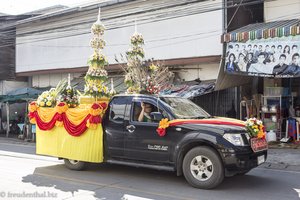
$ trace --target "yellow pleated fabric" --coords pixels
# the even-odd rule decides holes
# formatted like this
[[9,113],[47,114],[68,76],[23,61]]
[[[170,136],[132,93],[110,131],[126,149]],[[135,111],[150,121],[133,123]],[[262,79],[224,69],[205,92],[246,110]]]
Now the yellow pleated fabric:
[[[63,158],[88,162],[99,163],[103,162],[103,133],[102,124],[95,124],[96,128],[94,129],[89,128],[81,135],[77,137],[71,135],[65,130],[63,126],[54,126],[52,130],[46,131],[42,131],[37,126],[36,135],[36,154],[46,155]],[[75,108],[70,108],[65,111],[67,117],[73,124],[77,125],[81,123],[84,119],[90,112],[91,104],[82,104]],[[57,111],[57,109],[53,108],[46,108],[40,107],[36,109],[42,121],[47,122],[51,121],[51,120]],[[109,101],[102,101],[107,103]]]
[[47,155],[62,158],[66,158],[76,160],[88,162],[98,163],[103,162],[103,131],[102,126],[100,123],[95,130],[91,129],[87,129],[87,131],[80,136],[76,137],[69,135],[67,131],[62,127],[55,127],[49,131],[42,131],[37,128],[36,139],[36,154]]

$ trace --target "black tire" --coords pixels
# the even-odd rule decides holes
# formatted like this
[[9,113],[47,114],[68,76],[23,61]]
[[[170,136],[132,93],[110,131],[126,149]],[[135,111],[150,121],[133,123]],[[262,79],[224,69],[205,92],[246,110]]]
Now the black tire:
[[84,170],[87,166],[88,163],[80,161],[65,159],[64,158],[64,163],[66,167],[72,170],[81,171],[79,170]]
[[202,189],[211,189],[217,186],[223,181],[224,177],[224,170],[222,162],[220,158],[217,153],[212,148],[201,146],[203,147],[196,147],[190,150],[185,156],[183,162],[183,172],[184,176],[188,183],[194,187]]

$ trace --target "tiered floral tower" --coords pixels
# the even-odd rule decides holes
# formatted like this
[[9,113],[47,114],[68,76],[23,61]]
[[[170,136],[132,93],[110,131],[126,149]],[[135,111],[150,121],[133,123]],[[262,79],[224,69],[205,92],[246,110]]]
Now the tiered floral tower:
[[168,67],[159,64],[158,62],[154,63],[153,60],[145,61],[144,58],[145,54],[143,49],[144,41],[142,34],[138,33],[135,25],[135,30],[134,34],[130,37],[130,49],[126,52],[127,56],[127,68],[124,69],[126,73],[125,78],[125,83],[127,86],[127,93],[140,93],[157,94],[167,86],[172,78],[173,73],[169,72]]
[[127,86],[127,93],[140,93],[140,92],[142,88],[143,82],[145,82],[145,72],[142,68],[144,55],[144,48],[143,50],[144,40],[142,34],[141,34],[136,31],[135,32],[131,37],[130,40],[130,49],[126,52],[127,56],[127,66],[125,78],[125,83]]
[[84,91],[85,95],[94,97],[95,99],[109,96],[109,92],[107,87],[106,87],[104,83],[107,79],[107,72],[104,67],[108,64],[107,59],[103,53],[102,50],[103,50],[105,46],[105,42],[103,38],[105,27],[100,20],[100,8],[97,21],[92,25],[91,30],[93,37],[90,42],[90,46],[92,47],[94,52],[93,53],[88,60],[88,64],[89,68],[87,73],[85,77],[85,81],[86,83]]

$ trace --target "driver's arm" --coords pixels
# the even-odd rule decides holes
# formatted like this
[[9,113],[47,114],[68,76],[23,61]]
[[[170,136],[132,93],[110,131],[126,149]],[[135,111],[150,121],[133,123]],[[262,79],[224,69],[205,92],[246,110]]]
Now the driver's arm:
[[143,102],[141,102],[141,105],[142,109],[139,115],[138,120],[140,122],[142,122],[144,118],[144,112],[145,106]]

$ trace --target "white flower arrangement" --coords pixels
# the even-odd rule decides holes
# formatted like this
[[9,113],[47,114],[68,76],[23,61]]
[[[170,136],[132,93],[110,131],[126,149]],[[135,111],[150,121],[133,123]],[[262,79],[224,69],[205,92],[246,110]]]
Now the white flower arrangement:
[[99,22],[97,22],[93,24],[91,28],[91,32],[95,35],[103,35],[105,30],[105,26]]
[[37,101],[37,105],[41,107],[52,107],[55,103],[55,96],[53,94],[53,89],[49,90],[51,91],[46,91],[41,94],[38,98]]
[[130,39],[132,44],[136,45],[143,44],[144,44],[144,40],[142,34],[136,32],[136,33],[133,34]]
[[92,68],[88,70],[87,75],[94,76],[107,76],[108,74],[106,70],[102,69],[96,69]]
[[103,49],[105,47],[106,43],[103,39],[97,37],[93,37],[95,38],[92,38],[90,42],[90,46],[94,49]]

